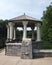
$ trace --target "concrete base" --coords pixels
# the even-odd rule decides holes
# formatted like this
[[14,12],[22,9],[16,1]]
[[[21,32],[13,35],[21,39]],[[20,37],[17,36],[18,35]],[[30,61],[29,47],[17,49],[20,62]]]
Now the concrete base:
[[21,58],[26,59],[32,59],[33,58],[32,51],[32,44],[31,40],[27,40],[29,39],[22,41],[21,54]]
[[29,40],[25,40],[27,41],[22,41],[22,43],[6,43],[6,45],[5,54],[9,56],[18,56],[22,58],[23,59],[29,59],[43,57],[52,57],[52,50],[47,50],[43,49],[42,42],[37,42]]
[[11,56],[21,56],[21,47],[22,43],[6,43],[6,45],[5,54]]
[[45,57],[52,57],[52,50],[51,49],[49,50],[50,49],[45,50],[47,49],[35,50],[34,48],[33,54],[34,58],[38,58]]

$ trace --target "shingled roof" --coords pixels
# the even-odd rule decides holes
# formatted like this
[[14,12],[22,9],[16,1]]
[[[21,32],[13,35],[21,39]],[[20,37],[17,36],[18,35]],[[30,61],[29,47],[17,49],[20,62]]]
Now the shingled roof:
[[28,16],[24,13],[23,15],[10,19],[10,21],[13,21],[18,20],[16,21],[26,20],[29,21],[27,20],[33,21],[37,21],[41,22],[41,21],[37,19],[30,16]]

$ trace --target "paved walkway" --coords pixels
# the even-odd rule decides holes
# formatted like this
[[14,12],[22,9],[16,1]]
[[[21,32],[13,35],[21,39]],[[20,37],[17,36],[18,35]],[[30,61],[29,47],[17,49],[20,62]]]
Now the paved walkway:
[[6,56],[4,50],[0,53],[0,65],[52,65],[52,57],[41,58],[35,59],[21,59],[20,57],[12,56]]

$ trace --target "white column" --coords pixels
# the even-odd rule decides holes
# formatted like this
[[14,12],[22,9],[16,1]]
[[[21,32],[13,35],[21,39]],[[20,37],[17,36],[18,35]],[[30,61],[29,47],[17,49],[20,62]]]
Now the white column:
[[14,26],[14,35],[13,33],[14,37],[13,39],[15,40],[16,38],[16,28]]
[[41,41],[40,32],[40,23],[37,23],[37,40],[35,41]]
[[7,24],[7,41],[9,38],[9,26]]
[[13,38],[13,23],[11,22],[8,23],[10,27],[10,42]]
[[23,21],[23,40],[26,38],[27,34],[27,25],[28,21]]

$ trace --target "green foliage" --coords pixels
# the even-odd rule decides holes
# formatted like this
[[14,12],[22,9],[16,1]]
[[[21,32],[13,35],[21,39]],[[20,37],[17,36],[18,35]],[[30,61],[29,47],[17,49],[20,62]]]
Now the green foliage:
[[0,21],[0,48],[5,46],[6,36],[6,19],[5,21],[1,20]]
[[[16,37],[18,41],[22,41],[23,35],[23,31],[16,30]],[[32,38],[32,31],[27,31],[27,38]],[[36,31],[34,31],[34,36],[36,40]]]
[[[43,17],[42,18],[41,36],[46,46],[47,45],[47,48],[52,48],[52,4],[47,7],[46,11],[43,12]],[[48,43],[49,43],[49,44]],[[51,43],[51,44],[50,43]],[[50,44],[50,45],[49,45]]]
[[22,41],[23,31],[16,30],[16,35],[17,41]]

